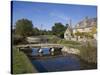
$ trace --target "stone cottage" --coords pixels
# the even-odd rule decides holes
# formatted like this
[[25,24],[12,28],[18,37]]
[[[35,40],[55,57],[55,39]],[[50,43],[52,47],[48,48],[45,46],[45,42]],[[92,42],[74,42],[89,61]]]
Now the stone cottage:
[[[92,29],[94,26],[97,27],[97,19],[95,18],[91,18],[85,17],[84,19],[75,25],[76,26],[72,28],[70,23],[70,25],[69,25],[64,34],[64,38],[67,40],[79,40],[77,39],[81,40],[85,38],[80,38],[80,36],[75,35],[77,32],[82,33],[88,33],[92,32]],[[96,39],[96,33],[93,34],[94,39]]]

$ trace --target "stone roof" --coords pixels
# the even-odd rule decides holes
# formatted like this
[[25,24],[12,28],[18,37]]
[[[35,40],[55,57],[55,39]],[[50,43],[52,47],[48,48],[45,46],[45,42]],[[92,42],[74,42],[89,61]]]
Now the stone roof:
[[66,30],[67,32],[69,30],[71,33],[73,30],[73,29],[69,24]]
[[97,25],[97,18],[91,18],[89,19],[85,19],[81,21],[77,24],[76,23],[75,29],[85,28],[92,27],[92,26]]

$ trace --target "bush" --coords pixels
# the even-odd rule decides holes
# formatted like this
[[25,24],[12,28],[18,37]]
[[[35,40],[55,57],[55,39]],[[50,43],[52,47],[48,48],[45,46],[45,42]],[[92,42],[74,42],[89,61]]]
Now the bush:
[[20,51],[19,53],[17,49],[13,49],[13,61],[12,68],[13,66],[12,71],[12,73],[15,74],[30,73],[32,73],[37,71],[33,68],[33,66],[27,56],[22,52]]
[[16,35],[14,35],[13,34],[12,41],[14,45],[21,44],[27,44],[29,42],[27,42],[25,37],[20,36]]

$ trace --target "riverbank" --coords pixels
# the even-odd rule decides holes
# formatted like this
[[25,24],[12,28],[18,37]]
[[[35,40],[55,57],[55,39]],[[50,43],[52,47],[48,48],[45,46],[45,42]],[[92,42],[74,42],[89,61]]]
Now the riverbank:
[[61,71],[65,71],[80,70],[84,70],[97,69],[97,67],[95,63],[88,63],[88,62],[83,60],[83,59],[80,58],[80,56],[73,54],[68,54],[65,56],[61,55],[55,56],[44,56],[40,57],[33,59],[35,58],[31,59],[31,63],[32,61],[33,65],[35,65],[35,66],[38,70],[40,72],[50,72]]
[[78,49],[80,50],[80,54],[81,58],[88,62],[92,63],[96,63],[97,65],[97,47],[93,46],[92,46],[89,44],[86,45],[88,46],[82,46]]
[[37,73],[38,72],[36,68],[34,67],[29,59],[26,55],[26,54],[21,51],[19,51],[15,48],[14,47],[12,53],[13,51],[13,55],[12,60],[13,58],[12,63],[12,74],[17,74],[30,73]]
[[88,41],[84,43],[85,42],[81,42],[81,43],[76,41],[72,41],[60,40],[62,41],[58,41],[58,43],[63,45],[64,46],[68,48],[73,48],[73,50],[72,51],[65,48],[67,50],[64,50],[70,52],[75,53],[81,57],[81,59],[82,59],[90,63],[94,63],[97,64],[97,46],[96,46],[92,44],[91,46],[91,42]]

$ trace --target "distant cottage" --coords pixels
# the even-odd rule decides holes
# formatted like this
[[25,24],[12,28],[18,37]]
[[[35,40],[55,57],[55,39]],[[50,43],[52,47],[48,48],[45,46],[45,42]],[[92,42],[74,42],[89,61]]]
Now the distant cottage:
[[85,17],[85,19],[84,19],[78,23],[76,24],[74,28],[71,27],[71,23],[69,24],[67,29],[66,30],[64,34],[64,38],[67,40],[82,40],[80,41],[85,40],[83,39],[87,37],[85,36],[90,36],[94,38],[92,39],[96,39],[96,34],[97,36],[96,32],[97,26],[97,18],[91,18]]
[[64,38],[67,40],[71,40],[73,31],[71,24],[71,19],[66,30],[64,34]]

